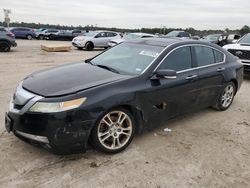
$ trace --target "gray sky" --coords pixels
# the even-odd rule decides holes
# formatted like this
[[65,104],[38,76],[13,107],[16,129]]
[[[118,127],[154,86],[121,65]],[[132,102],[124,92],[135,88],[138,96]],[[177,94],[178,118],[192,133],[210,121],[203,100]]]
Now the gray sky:
[[[91,24],[100,26],[128,28],[155,27],[159,27],[164,24],[167,27],[179,27],[183,28],[192,27],[196,29],[223,29],[227,28],[234,29],[240,28],[244,25],[250,25],[250,0],[173,0],[90,0],[0,0],[0,8],[8,8],[12,10],[11,21],[18,21],[55,24],[74,25],[84,25]],[[3,11],[1,9],[0,20],[3,21],[4,17]]]

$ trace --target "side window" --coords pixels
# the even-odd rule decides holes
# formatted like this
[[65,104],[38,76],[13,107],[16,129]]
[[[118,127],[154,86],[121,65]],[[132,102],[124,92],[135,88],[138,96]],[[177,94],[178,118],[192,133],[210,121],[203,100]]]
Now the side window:
[[104,32],[102,32],[98,34],[97,37],[98,38],[102,38],[106,37],[106,33]]
[[117,35],[116,33],[107,32],[106,35],[107,33],[107,37],[113,37]]
[[224,61],[224,54],[216,50],[212,50],[214,51],[215,63],[219,63]]
[[177,72],[180,71],[192,68],[192,64],[191,51],[190,47],[182,47],[175,50],[170,54],[167,57],[162,63],[158,69],[169,69],[177,71]]
[[196,57],[197,63],[199,67],[202,66],[204,66],[209,65],[215,63],[215,60],[213,50],[212,48],[201,46],[197,46],[193,47],[194,49],[194,50]]

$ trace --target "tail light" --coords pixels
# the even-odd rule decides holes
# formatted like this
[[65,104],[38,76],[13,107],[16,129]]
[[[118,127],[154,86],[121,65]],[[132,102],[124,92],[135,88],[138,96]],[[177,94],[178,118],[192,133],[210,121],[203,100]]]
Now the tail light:
[[15,35],[12,33],[10,32],[6,34],[8,36],[12,38],[15,38]]

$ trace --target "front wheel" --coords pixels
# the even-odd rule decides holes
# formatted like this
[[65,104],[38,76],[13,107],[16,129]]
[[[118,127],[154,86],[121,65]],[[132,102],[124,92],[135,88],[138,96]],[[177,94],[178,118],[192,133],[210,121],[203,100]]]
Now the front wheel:
[[1,41],[3,42],[0,42],[0,52],[9,52],[11,47],[9,43],[5,41]]
[[33,39],[32,35],[28,35],[25,37],[29,40],[32,40]]
[[230,82],[226,84],[222,92],[223,93],[221,93],[216,105],[214,107],[219,110],[222,111],[224,111],[228,109],[231,105],[234,99],[234,97],[236,93],[236,87],[234,83],[232,82]]
[[123,151],[131,142],[133,138],[135,130],[135,126],[134,119],[130,112],[126,110],[121,108],[117,108],[112,110],[108,112],[103,116],[100,119],[95,126],[92,131],[91,138],[92,143],[95,148],[103,152],[111,154],[117,153]]
[[94,47],[93,43],[89,42],[87,42],[85,46],[85,49],[88,51],[92,51]]

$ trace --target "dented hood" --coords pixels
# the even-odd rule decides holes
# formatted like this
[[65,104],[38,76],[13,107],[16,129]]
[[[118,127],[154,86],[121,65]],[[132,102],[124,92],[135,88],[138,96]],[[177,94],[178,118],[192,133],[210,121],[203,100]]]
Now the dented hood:
[[62,96],[75,93],[81,91],[91,88],[99,86],[105,84],[110,83],[128,78],[129,76],[117,74],[101,68],[81,62],[80,63],[76,63],[62,66],[55,68],[39,72],[32,74],[26,78],[24,80],[22,85],[24,89],[44,97],[49,97]]

